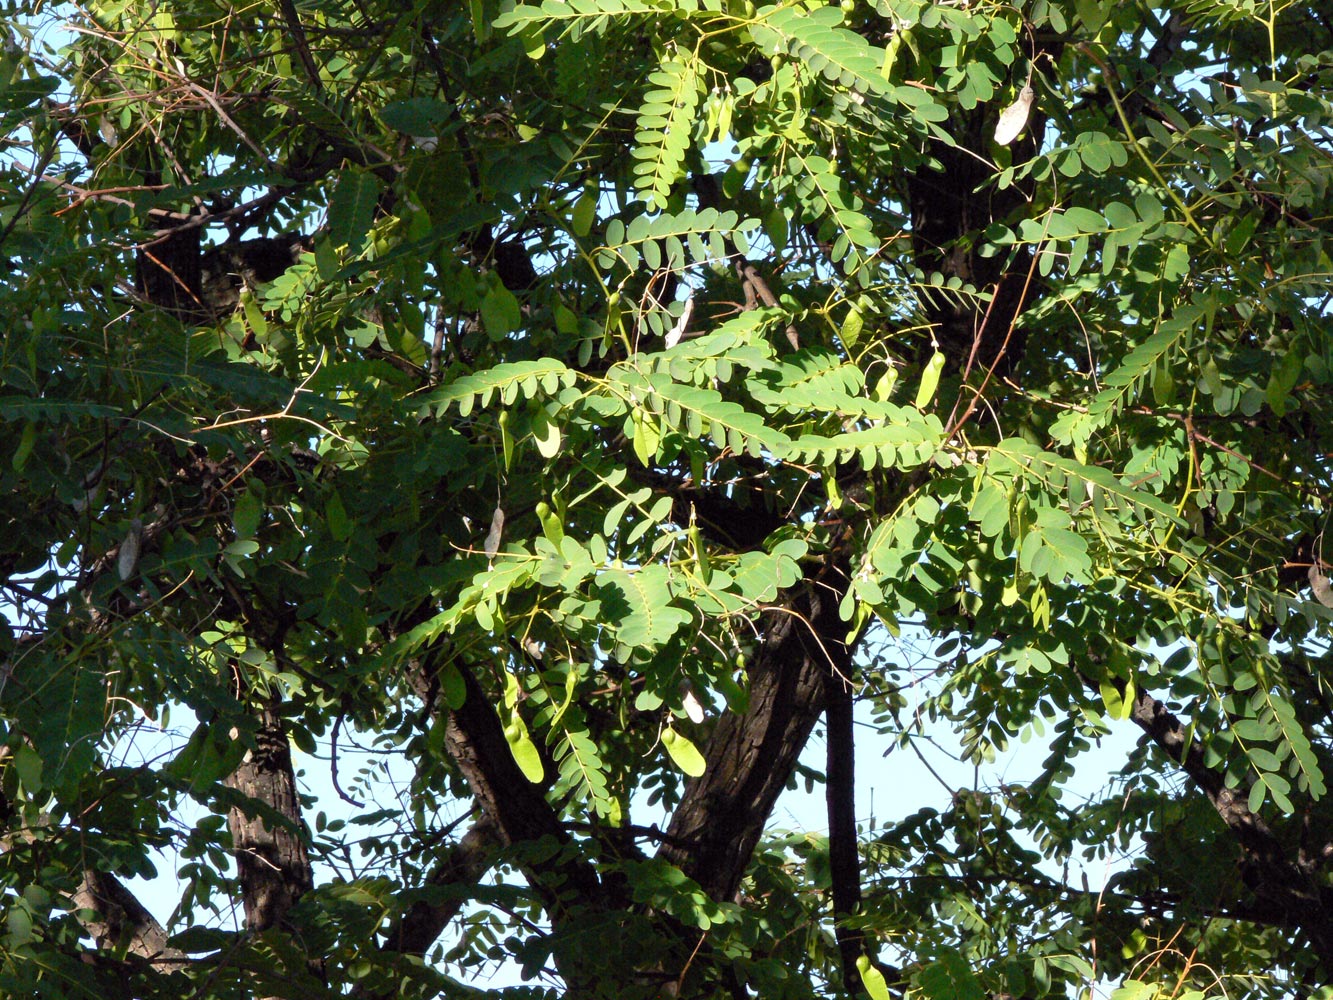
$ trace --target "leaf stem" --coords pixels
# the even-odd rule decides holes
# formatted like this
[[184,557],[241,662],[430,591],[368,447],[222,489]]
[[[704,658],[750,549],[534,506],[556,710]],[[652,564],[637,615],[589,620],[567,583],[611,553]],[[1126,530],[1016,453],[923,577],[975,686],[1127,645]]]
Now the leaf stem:
[[1194,217],[1186,203],[1168,182],[1142,148],[1113,85],[1115,78],[1114,72],[1089,45],[1084,45],[1080,48],[1099,66],[1107,80],[1107,93],[1115,109],[1123,129],[1133,149],[1163,191],[1164,190],[1180,211],[1191,228],[1212,245],[1208,235]]

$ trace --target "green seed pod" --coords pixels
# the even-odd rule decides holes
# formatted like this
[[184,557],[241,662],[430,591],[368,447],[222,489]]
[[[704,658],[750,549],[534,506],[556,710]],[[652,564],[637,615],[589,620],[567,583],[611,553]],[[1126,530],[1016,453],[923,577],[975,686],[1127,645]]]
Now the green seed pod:
[[945,355],[937,350],[924,367],[915,402],[916,408],[923,409],[930,404],[934,397],[938,388],[941,373],[945,363]]

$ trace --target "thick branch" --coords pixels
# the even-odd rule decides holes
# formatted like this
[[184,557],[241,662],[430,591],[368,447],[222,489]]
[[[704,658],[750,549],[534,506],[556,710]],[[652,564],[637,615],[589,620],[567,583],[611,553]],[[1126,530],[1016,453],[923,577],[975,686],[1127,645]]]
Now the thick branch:
[[1250,809],[1244,792],[1226,786],[1222,773],[1206,765],[1202,740],[1186,741],[1186,727],[1163,703],[1140,691],[1134,700],[1131,719],[1178,765],[1208,798],[1244,853],[1243,876],[1259,899],[1284,915],[1287,923],[1305,932],[1326,971],[1333,971],[1333,923],[1328,892],[1288,857],[1288,852],[1261,817]]
[[[131,891],[113,874],[86,868],[80,887],[70,895],[70,900],[81,918],[83,925],[99,949],[120,950],[146,960],[152,964],[175,963],[185,958],[183,953],[169,946],[165,929]],[[0,793],[0,816],[6,823],[12,818],[13,808],[7,797]],[[0,851],[8,850],[10,834],[8,830],[0,840]],[[10,752],[8,747],[0,747],[0,762],[5,762]],[[31,833],[17,834],[27,840],[31,840]]]
[[[737,261],[736,272],[741,281],[746,298],[746,307],[752,309],[755,297],[767,307],[778,308],[780,304],[763,275],[758,270],[754,263],[749,261]],[[793,350],[800,350],[799,336],[795,326],[789,323],[785,329],[785,335]]]
[[[499,844],[497,827],[489,817],[483,816],[467,832],[440,860],[425,882],[427,887],[442,887],[456,885],[474,886],[495,860],[495,850]],[[423,956],[464,904],[465,896],[461,893],[451,899],[437,903],[417,901],[388,932],[383,952]]]
[[307,77],[317,93],[323,90],[318,66],[312,56],[298,12],[292,0],[276,0],[284,21]]
[[281,924],[295,901],[314,886],[306,845],[297,832],[300,828],[301,812],[286,729],[275,698],[260,710],[255,745],[225,784],[275,811],[291,824],[267,823],[264,818],[233,805],[228,818],[242,891],[247,928],[258,932]]
[[90,869],[86,871],[82,885],[70,898],[77,909],[90,911],[95,915],[82,922],[99,948],[121,949],[156,964],[168,959],[173,965],[185,958],[183,953],[168,946],[166,930],[129,889],[114,875]]
[[809,574],[789,607],[775,607],[765,614],[760,625],[763,638],[749,672],[749,709],[743,714],[728,713],[720,717],[705,751],[707,771],[691,781],[670,822],[659,856],[677,865],[715,900],[733,897],[778,796],[784,788],[822,710],[830,677],[850,677],[852,648],[843,641],[848,630],[837,609],[848,582],[843,557],[837,551],[827,556],[823,566]]
[[[541,788],[528,781],[516,764],[496,708],[470,669],[455,658],[451,664],[464,678],[466,695],[463,705],[449,714],[445,738],[446,748],[466,778],[484,817],[493,826],[500,845],[508,846],[548,839],[567,847],[571,840]],[[597,875],[590,864],[575,857],[575,851],[543,852],[544,860],[518,859],[556,924],[568,916],[570,898],[584,905],[596,905],[603,895]],[[433,675],[443,665],[444,651],[436,647],[415,667],[413,684],[431,706],[445,707],[433,690]]]

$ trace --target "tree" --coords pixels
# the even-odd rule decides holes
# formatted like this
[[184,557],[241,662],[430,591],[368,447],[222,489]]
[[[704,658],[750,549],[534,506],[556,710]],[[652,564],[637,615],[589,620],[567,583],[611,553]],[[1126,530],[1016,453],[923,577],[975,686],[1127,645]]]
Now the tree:
[[[59,11],[12,4],[0,94],[5,140],[0,238],[3,578],[3,994],[78,997],[475,996],[474,970],[503,957],[533,981],[504,993],[579,997],[1060,996],[1109,982],[1129,996],[1324,996],[1333,973],[1329,667],[1330,329],[1333,25],[1319,3],[1206,0],[1182,3],[671,0],[273,3],[95,1]],[[856,719],[902,746],[948,733],[976,761],[1035,734],[1051,747],[1039,782],[972,789],[872,830],[854,809]],[[1088,802],[1067,790],[1081,753],[1103,733],[1135,726],[1143,734],[1119,781]],[[769,828],[775,799],[802,776],[825,784],[828,836],[788,838]],[[332,822],[297,786],[292,750],[322,753],[356,815]],[[411,765],[403,808],[385,810],[380,771],[337,772],[354,740]],[[168,927],[127,886],[167,858],[185,885]],[[126,755],[142,727],[187,709],[192,731],[160,759]],[[1060,876],[1070,857],[1137,851],[1100,891]],[[929,637],[936,659],[900,664],[883,640],[902,631]],[[827,767],[800,763],[815,729],[825,732]]]

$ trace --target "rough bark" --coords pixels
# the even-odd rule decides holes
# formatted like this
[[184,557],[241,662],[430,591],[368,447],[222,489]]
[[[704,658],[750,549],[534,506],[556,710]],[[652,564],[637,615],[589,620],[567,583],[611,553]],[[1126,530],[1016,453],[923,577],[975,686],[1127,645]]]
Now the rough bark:
[[153,964],[171,966],[185,960],[185,955],[167,944],[168,937],[165,929],[129,889],[115,875],[88,869],[81,887],[69,898],[77,909],[89,911],[94,915],[82,922],[99,948],[122,949],[127,953],[147,960]]
[[[452,664],[464,677],[467,695],[462,707],[449,713],[445,739],[446,748],[468,781],[482,814],[495,826],[501,845],[512,846],[550,838],[565,848],[571,842],[568,834],[540,787],[530,783],[520,770],[504,736],[503,726],[493,704],[471,670],[456,661]],[[597,876],[590,864],[576,859],[574,851],[558,851],[545,863],[526,868],[535,888],[543,897],[554,922],[569,914],[571,893],[587,906],[602,896]]]
[[259,724],[254,748],[248,752],[238,769],[226,780],[226,785],[281,815],[287,823],[275,822],[254,811],[237,806],[230,808],[228,819],[241,886],[247,929],[259,932],[282,924],[293,904],[314,885],[306,844],[300,834],[301,811],[286,729],[276,698],[263,706],[257,714]]
[[[837,549],[785,595],[786,604],[769,609],[759,624],[764,637],[749,670],[750,702],[745,714],[726,713],[719,720],[705,751],[709,767],[704,776],[690,782],[664,836],[659,856],[677,865],[714,899],[726,900],[735,894],[779,794],[783,791],[824,707],[828,683],[850,677],[852,651],[837,607],[848,584],[845,553]],[[546,840],[572,848],[571,837],[542,791],[522,776],[505,741],[500,717],[472,671],[455,659],[449,664],[461,672],[467,689],[464,704],[448,714],[445,746],[467,780],[484,819],[500,845],[515,846]],[[542,900],[555,928],[629,911],[630,901],[599,879],[593,866],[576,851],[542,851],[540,861],[518,859]],[[449,913],[419,909],[405,917],[398,950],[413,953],[428,946]],[[413,667],[413,685],[426,704],[442,711],[433,678],[450,654],[438,646]],[[591,989],[575,975],[566,977],[575,994]]]
[[[557,937],[564,934],[576,939],[578,927],[624,906],[626,901],[611,897],[585,853],[573,841],[541,787],[530,782],[519,769],[506,740],[498,712],[470,668],[458,658],[450,660],[447,649],[437,645],[412,666],[411,683],[432,712],[448,711],[444,746],[467,781],[485,823],[501,846],[516,849],[514,859],[541,900]],[[579,956],[568,949],[556,948],[553,958],[571,997],[597,996],[595,985],[582,971]],[[463,677],[467,695],[459,709],[449,710],[438,693],[435,675],[447,661]],[[411,932],[416,943],[430,933],[434,922],[423,915]],[[522,850],[542,844],[538,851]]]
[[842,557],[836,552],[829,555],[819,572],[808,574],[789,606],[768,610],[759,626],[763,638],[749,671],[749,708],[744,714],[728,713],[720,717],[704,752],[709,767],[703,776],[691,780],[670,822],[659,856],[678,866],[716,900],[733,897],[778,796],[784,788],[824,706],[826,687],[831,677],[850,678],[852,648],[844,642],[848,626],[839,616],[838,605],[848,583]]

